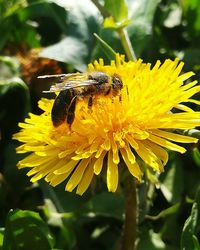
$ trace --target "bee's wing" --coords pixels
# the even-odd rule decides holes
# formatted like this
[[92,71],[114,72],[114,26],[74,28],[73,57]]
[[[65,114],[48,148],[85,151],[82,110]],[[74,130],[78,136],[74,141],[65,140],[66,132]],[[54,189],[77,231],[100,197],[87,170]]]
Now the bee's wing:
[[65,81],[61,83],[57,83],[54,85],[52,85],[49,91],[43,91],[43,93],[48,93],[60,91],[70,89],[82,87],[87,86],[100,84],[97,81],[93,80],[67,80],[69,81]]
[[47,75],[42,75],[37,77],[38,79],[51,80],[52,83],[60,83],[69,79],[72,78],[72,79],[75,78],[83,77],[83,74],[79,73],[71,73],[67,74],[63,74]]
[[56,74],[54,75],[42,75],[37,77],[37,78],[42,79],[49,78],[47,79],[54,78],[59,78],[57,79],[65,77],[69,74]]

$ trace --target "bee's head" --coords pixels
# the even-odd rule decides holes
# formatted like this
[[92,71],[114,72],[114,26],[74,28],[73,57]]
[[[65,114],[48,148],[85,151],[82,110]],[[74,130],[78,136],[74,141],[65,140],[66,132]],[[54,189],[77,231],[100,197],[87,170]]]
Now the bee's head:
[[123,83],[119,76],[116,74],[115,73],[112,77],[112,86],[114,90],[121,90],[123,86]]

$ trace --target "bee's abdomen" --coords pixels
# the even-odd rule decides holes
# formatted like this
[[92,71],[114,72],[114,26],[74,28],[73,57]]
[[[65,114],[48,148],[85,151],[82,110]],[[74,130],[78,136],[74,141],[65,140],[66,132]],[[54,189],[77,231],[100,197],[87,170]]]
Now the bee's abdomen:
[[51,116],[54,127],[58,127],[60,125],[66,120],[68,107],[69,107],[73,98],[71,91],[67,89],[68,90],[64,90],[59,93],[54,102],[53,107],[51,112]]

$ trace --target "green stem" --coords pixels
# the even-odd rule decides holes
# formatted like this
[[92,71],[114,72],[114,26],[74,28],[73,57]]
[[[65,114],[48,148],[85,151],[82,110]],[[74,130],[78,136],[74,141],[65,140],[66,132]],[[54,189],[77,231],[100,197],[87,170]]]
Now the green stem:
[[104,19],[109,16],[109,14],[104,7],[100,4],[99,4],[98,0],[91,0],[93,3],[97,8],[100,12]]
[[115,60],[116,56],[117,53],[113,50],[111,46],[110,46],[102,39],[95,33],[94,34],[94,35],[102,48],[104,49],[104,51],[108,57],[110,60],[110,58]]
[[[123,47],[128,59],[134,61],[138,60],[137,59],[132,46],[126,29],[124,28],[120,28],[116,31],[118,31],[119,36],[122,43]],[[107,17],[111,16],[110,15],[104,7],[100,4],[99,4],[98,0],[91,0],[96,7],[97,7],[104,19]]]
[[126,200],[125,209],[125,218],[123,232],[122,239],[121,250],[135,250],[136,231],[137,223],[137,205],[136,188],[136,184],[134,179],[129,173],[126,179],[125,196]]
[[132,46],[131,43],[131,42],[126,29],[124,28],[120,28],[119,30],[118,28],[118,33],[124,49],[127,56],[129,60],[136,61],[137,59]]

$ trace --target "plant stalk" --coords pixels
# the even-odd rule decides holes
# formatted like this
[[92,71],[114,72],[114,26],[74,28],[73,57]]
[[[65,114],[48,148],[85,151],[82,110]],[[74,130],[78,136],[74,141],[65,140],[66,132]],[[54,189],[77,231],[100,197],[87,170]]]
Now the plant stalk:
[[134,178],[130,175],[128,174],[126,178],[125,197],[126,201],[125,208],[125,218],[123,231],[121,247],[121,250],[135,250],[136,233],[137,223],[137,201],[136,188],[136,184]]
[[132,61],[136,61],[137,59],[132,46],[131,43],[131,42],[126,29],[124,28],[120,28],[119,30],[118,28],[118,33],[123,46],[123,47],[128,59]]
[[105,8],[103,8],[105,7],[101,5],[98,1],[99,0],[91,0],[96,7],[97,7],[104,19],[109,16],[109,14]]
[[[117,30],[118,33],[123,46],[123,47],[128,59],[134,61],[138,60],[137,59],[135,53],[131,44],[131,42],[126,29],[124,28],[126,27],[122,27],[118,29]],[[109,14],[106,9],[97,1],[99,0],[92,0],[93,4],[97,7],[104,19],[110,16],[110,12]]]

